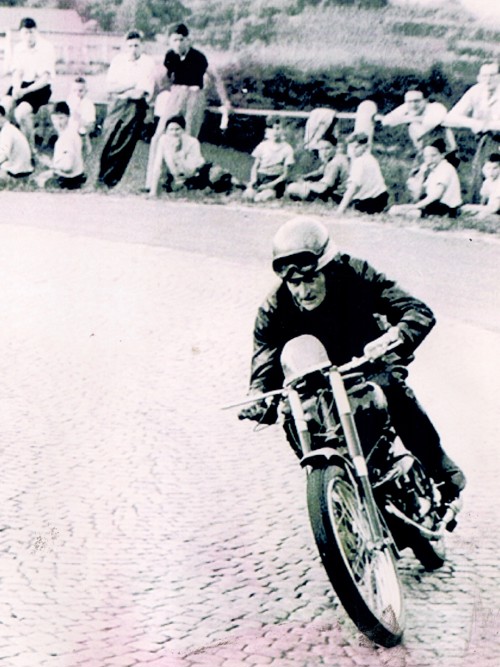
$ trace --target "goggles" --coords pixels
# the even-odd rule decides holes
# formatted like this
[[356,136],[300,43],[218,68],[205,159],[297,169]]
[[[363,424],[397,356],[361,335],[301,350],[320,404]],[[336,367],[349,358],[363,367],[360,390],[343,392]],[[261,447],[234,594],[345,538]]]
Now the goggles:
[[274,271],[282,280],[286,280],[296,272],[303,275],[313,273],[318,269],[319,257],[309,251],[305,251],[289,257],[277,258],[273,261],[272,266]]

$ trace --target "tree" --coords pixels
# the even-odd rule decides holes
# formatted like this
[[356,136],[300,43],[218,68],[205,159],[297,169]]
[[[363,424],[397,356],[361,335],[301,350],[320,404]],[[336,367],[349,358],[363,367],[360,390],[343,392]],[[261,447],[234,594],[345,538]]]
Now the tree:
[[[136,28],[142,31],[150,39],[163,30],[171,23],[184,20],[191,12],[183,4],[181,0],[74,0],[73,5],[86,20],[95,19],[103,30],[107,31],[124,32],[132,28]],[[58,0],[62,2],[71,2],[71,0]]]

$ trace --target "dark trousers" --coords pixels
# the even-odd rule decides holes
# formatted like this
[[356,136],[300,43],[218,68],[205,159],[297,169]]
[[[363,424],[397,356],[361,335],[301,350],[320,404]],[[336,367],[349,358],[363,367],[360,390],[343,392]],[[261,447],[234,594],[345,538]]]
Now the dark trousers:
[[386,208],[389,200],[388,192],[385,192],[380,195],[376,197],[360,200],[353,200],[353,207],[358,211],[369,214],[380,213]]
[[422,210],[422,217],[433,216],[446,216],[452,218],[456,218],[458,214],[458,208],[451,208],[442,202],[436,201],[430,204],[423,209]]
[[141,137],[145,118],[148,106],[145,100],[120,100],[115,101],[107,115],[104,126],[104,146],[101,154],[98,180],[109,187],[114,187],[122,178],[135,149],[137,143]]

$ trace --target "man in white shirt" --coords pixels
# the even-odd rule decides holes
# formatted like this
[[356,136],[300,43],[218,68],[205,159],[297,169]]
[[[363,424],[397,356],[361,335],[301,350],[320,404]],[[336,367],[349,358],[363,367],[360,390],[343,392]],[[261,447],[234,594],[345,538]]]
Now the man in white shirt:
[[460,100],[450,110],[444,122],[448,127],[466,128],[472,131],[478,139],[476,151],[472,164],[471,193],[471,200],[475,203],[479,202],[482,179],[482,170],[488,154],[498,152],[500,144],[500,79],[498,63],[486,63],[481,66],[477,79],[477,83],[467,90]]
[[142,33],[136,30],[130,30],[125,37],[124,51],[114,58],[107,73],[107,87],[112,99],[104,124],[104,145],[101,155],[98,183],[109,188],[114,187],[121,179],[133,154],[136,145],[141,136],[149,101],[152,97],[155,86],[155,63],[151,57],[142,53]]
[[52,159],[45,156],[40,156],[40,161],[49,168],[37,177],[37,184],[42,187],[56,187],[71,190],[80,188],[86,181],[86,177],[84,173],[84,164],[82,154],[82,141],[78,132],[70,122],[70,111],[66,102],[60,102],[55,105],[51,119],[58,136],[54,146],[54,151]]
[[16,127],[7,120],[5,108],[0,105],[0,180],[4,183],[10,180],[19,179],[29,176],[33,171],[31,151],[27,140],[23,133]]
[[457,149],[453,133],[450,129],[441,128],[442,124],[447,115],[447,108],[439,102],[429,102],[422,91],[417,89],[413,89],[406,92],[404,98],[404,103],[379,119],[382,125],[388,127],[392,127],[404,124],[408,126],[408,135],[418,156],[423,151],[424,141],[429,141],[431,135],[434,140],[442,136],[447,141],[448,153]]
[[14,116],[21,130],[28,140],[31,150],[35,152],[35,115],[41,107],[49,102],[51,95],[51,83],[55,76],[55,63],[56,59],[54,47],[39,35],[35,21],[30,18],[23,18],[20,24],[20,33],[21,41],[14,49],[11,66],[12,78],[12,85],[7,94],[11,106],[15,105]]

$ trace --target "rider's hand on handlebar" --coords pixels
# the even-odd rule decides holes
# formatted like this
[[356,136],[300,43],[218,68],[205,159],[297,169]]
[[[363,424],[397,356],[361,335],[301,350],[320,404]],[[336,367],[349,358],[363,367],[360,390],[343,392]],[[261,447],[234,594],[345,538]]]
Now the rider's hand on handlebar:
[[247,419],[259,422],[258,423],[271,425],[276,423],[277,419],[277,406],[275,402],[269,404],[263,399],[241,409],[238,415],[239,420]]
[[390,346],[396,343],[402,343],[403,341],[399,327],[393,326],[381,336],[367,344],[364,348],[364,354],[372,360],[378,359],[385,354]]

